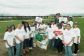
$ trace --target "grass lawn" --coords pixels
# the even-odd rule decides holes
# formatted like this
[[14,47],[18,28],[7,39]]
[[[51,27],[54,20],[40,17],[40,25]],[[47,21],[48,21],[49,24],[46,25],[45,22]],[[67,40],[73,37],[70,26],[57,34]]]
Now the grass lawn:
[[[16,24],[21,23],[21,20],[13,20],[11,21],[0,21],[0,56],[7,56],[7,49],[5,47],[4,43],[2,39],[3,39],[3,35],[7,26],[8,25],[13,24],[18,25]],[[56,56],[56,49],[50,49],[50,48],[46,51],[42,50],[38,48],[34,48],[30,53],[30,56]],[[84,43],[84,37],[83,39],[84,35],[83,32],[84,34],[84,18],[78,17],[73,19],[75,20],[73,21],[77,21],[79,23],[79,27],[81,31],[81,38],[80,51],[81,55],[79,56],[84,56],[84,53],[83,55],[84,51],[84,45],[83,47]],[[30,22],[30,21],[29,20],[29,22]]]

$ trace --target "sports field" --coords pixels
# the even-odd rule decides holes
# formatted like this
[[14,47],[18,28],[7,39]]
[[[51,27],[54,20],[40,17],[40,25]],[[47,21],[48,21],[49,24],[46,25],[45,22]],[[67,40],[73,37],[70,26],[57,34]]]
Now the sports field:
[[[0,56],[7,56],[7,49],[5,47],[3,40],[3,36],[6,29],[6,26],[9,25],[13,24],[18,25],[16,24],[21,23],[21,20],[11,20],[7,21],[0,21]],[[75,21],[77,21],[79,23],[79,27],[81,31],[81,37],[80,50],[80,56],[84,56],[84,17],[76,17],[72,20]],[[42,50],[38,48],[34,48],[31,52],[30,50],[30,56],[57,56],[56,51],[56,49],[50,49],[50,48],[46,51]],[[32,20],[27,20],[31,23],[32,23]],[[48,21],[48,19],[44,20],[47,21]]]

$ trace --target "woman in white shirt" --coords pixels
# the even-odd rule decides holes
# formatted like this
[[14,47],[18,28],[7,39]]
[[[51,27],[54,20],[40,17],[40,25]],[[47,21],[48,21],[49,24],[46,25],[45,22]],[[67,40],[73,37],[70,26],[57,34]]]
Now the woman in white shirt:
[[35,37],[35,27],[33,26],[31,26],[31,32],[29,44],[29,49],[32,49],[33,47],[33,41]]
[[80,29],[78,28],[78,24],[74,24],[74,28],[73,29],[76,36],[75,35],[74,44],[74,55],[77,55],[78,50],[79,50],[80,38]]
[[70,24],[68,24],[67,23],[66,28],[63,32],[63,37],[62,41],[64,45],[65,51],[65,56],[73,56],[72,53],[72,47],[75,36],[73,29],[72,30]]
[[4,39],[6,46],[6,47],[8,50],[8,56],[14,56],[14,46],[13,48],[14,44],[14,39],[15,37],[12,31],[12,29],[9,25],[7,28],[7,30],[4,35]]
[[20,24],[18,24],[17,28],[16,28],[14,33],[15,35],[16,48],[16,56],[18,56],[22,55],[22,48],[24,47],[22,47],[24,39],[24,34],[22,29],[22,25]]
[[54,39],[54,35],[53,31],[54,31],[52,27],[51,29],[51,24],[48,25],[50,26],[46,29],[46,33],[48,37],[49,41],[49,47],[51,48],[54,46],[54,42],[53,37]]
[[25,37],[23,45],[23,54],[27,56],[28,54],[29,56],[28,52],[29,53],[30,42],[31,30],[30,26],[29,26],[28,22],[25,22],[24,25],[23,32],[25,35]]

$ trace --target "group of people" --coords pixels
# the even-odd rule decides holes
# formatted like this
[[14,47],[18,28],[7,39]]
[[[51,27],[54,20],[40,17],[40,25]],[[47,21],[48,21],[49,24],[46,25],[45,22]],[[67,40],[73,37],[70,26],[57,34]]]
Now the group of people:
[[[26,21],[22,21],[22,23],[17,25],[16,29],[14,25],[8,26],[6,31],[4,35],[4,39],[6,46],[8,50],[8,55],[11,56],[22,56],[20,55],[24,56],[28,56],[29,54],[29,49],[33,49],[31,48],[36,47],[46,50],[50,48],[56,48],[59,54],[62,54],[64,49],[65,53],[64,51],[64,56],[73,56],[73,54],[74,52],[74,55],[77,55],[78,50],[79,51],[80,35],[80,30],[78,26],[78,23],[76,22],[72,23],[74,22],[71,20],[73,18],[69,17],[64,17],[60,16],[59,12],[58,14],[56,14],[55,20],[50,22],[51,23],[45,24],[42,19],[43,18],[37,17],[36,16],[35,23],[32,25],[31,25],[27,22]],[[72,46],[74,45],[74,51],[72,50]]]

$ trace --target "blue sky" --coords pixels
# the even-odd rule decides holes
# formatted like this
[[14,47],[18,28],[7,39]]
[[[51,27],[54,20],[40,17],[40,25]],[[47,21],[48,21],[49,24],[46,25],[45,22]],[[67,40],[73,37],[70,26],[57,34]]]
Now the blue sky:
[[84,0],[0,0],[0,14],[16,15],[25,16],[34,16],[47,15],[59,13],[64,14],[84,14]]

